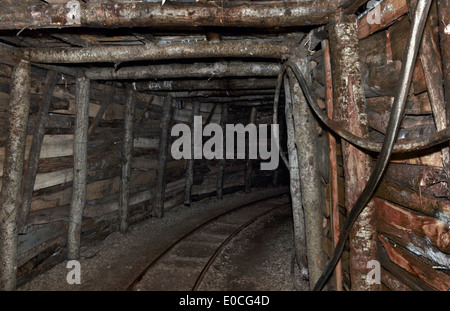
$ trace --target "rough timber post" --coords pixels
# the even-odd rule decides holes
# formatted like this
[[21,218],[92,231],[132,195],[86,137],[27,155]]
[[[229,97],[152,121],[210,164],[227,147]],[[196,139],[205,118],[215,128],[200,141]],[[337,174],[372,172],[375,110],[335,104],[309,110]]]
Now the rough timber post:
[[191,201],[191,192],[193,184],[194,178],[194,117],[199,115],[200,113],[200,105],[202,105],[198,102],[196,100],[193,104],[193,107],[191,121],[191,157],[187,162],[186,180],[184,204],[188,206],[190,205]]
[[[295,130],[295,137],[297,148],[299,163],[301,192],[305,218],[306,240],[309,275],[309,283],[312,288],[320,276],[325,266],[326,262],[322,248],[323,243],[322,238],[322,233],[323,213],[325,202],[323,188],[320,182],[317,159],[317,143],[318,139],[317,126],[317,122],[314,117],[293,72],[290,69],[288,73],[289,78],[293,107],[293,115]],[[307,59],[303,59],[293,58],[293,60],[301,70],[308,82],[309,68]]]
[[287,146],[289,161],[290,190],[292,201],[292,211],[294,222],[294,243],[297,262],[299,266],[302,278],[308,279],[308,263],[306,249],[305,217],[303,207],[300,180],[299,162],[297,149],[295,139],[295,131],[292,110],[292,96],[290,90],[289,82],[286,76],[284,80],[285,98],[285,111],[287,134]]
[[135,108],[136,94],[132,88],[128,85],[127,90],[127,95],[125,109],[125,116],[123,150],[123,159],[121,167],[120,198],[119,214],[120,232],[125,234],[128,230],[129,199],[130,187],[131,173],[134,130],[134,120]]
[[90,80],[85,78],[77,78],[76,93],[76,109],[73,153],[74,157],[73,187],[69,221],[68,242],[67,246],[68,252],[68,259],[78,259],[80,254],[80,247],[82,216],[86,204],[87,194],[87,145],[89,121]]
[[166,96],[164,100],[163,107],[161,123],[162,128],[160,137],[158,166],[157,179],[157,183],[155,193],[155,203],[153,213],[154,217],[162,218],[164,215],[165,186],[165,170],[166,166],[168,149],[169,141],[170,125],[172,117],[172,106],[173,100],[171,96]]
[[21,209],[19,216],[19,230],[22,232],[26,224],[30,209],[32,197],[40,155],[43,140],[48,118],[48,113],[54,88],[56,84],[58,75],[54,71],[49,71],[47,75],[45,85],[43,91],[44,97],[39,108],[37,125],[34,132],[29,154],[27,162],[27,166],[23,184],[22,200]]
[[18,215],[20,207],[20,201],[22,177],[23,170],[27,127],[29,114],[30,96],[30,64],[26,61],[22,61],[13,69],[11,80],[11,89],[9,102],[8,125],[8,136],[5,153],[4,171],[0,196],[0,290],[15,290],[17,282],[17,257],[18,235]]
[[[368,134],[368,126],[365,108],[365,100],[364,89],[362,81],[356,20],[354,15],[348,16],[341,14],[336,14],[329,26],[329,30],[331,53],[332,75],[334,110],[334,119],[350,130],[354,134],[365,138]],[[374,222],[374,203],[370,202],[353,226],[350,235],[350,269],[352,290],[377,290],[379,285],[366,283],[366,276],[370,269],[366,267],[369,261],[376,259],[376,230]],[[362,191],[370,176],[371,170],[371,157],[342,140],[342,145],[344,161],[345,189],[345,202],[347,209],[351,209]]]
[[442,56],[442,64],[444,83],[445,95],[447,114],[447,122],[450,122],[450,29],[450,2],[447,0],[437,0],[438,12],[440,43],[440,48]]
[[[332,132],[329,133],[330,167],[331,175],[330,173],[331,199],[331,213],[332,230],[333,246],[335,247],[338,242],[340,233],[340,221],[339,200],[338,177],[337,150],[336,139]],[[331,120],[333,117],[333,91],[332,76],[329,41],[325,39],[322,43],[322,48],[324,51],[324,59],[325,81],[326,95],[327,115]],[[342,264],[340,259],[336,266],[335,271],[336,291],[342,291]]]
[[[225,154],[222,159],[219,160],[219,168],[217,178],[217,198],[220,200],[224,199],[223,198],[223,193],[224,175],[225,171],[226,159]],[[228,105],[224,104],[222,107],[221,119],[220,124],[222,128],[223,133],[226,133],[226,130],[225,130],[228,117]],[[224,141],[224,146],[226,146],[226,142]],[[224,140],[225,140],[225,134],[224,136]]]
[[[252,161],[249,157],[249,150],[250,146],[253,142],[248,141],[247,145],[247,149],[246,156],[247,157],[246,164],[245,186],[245,192],[248,193],[251,191],[252,168]],[[255,124],[256,120],[257,113],[257,109],[253,106],[251,110],[250,120],[250,124]]]

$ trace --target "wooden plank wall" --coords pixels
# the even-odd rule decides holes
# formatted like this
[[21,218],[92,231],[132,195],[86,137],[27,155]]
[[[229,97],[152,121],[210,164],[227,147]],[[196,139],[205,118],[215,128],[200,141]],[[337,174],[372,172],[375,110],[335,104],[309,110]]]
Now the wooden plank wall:
[[[376,213],[379,244],[378,254],[382,269],[381,278],[383,290],[449,290],[450,283],[450,194],[447,182],[447,176],[443,164],[440,147],[425,151],[393,156],[390,164],[375,197],[378,207]],[[381,3],[382,17],[381,24],[368,23],[366,17],[359,20],[359,31],[363,77],[367,102],[367,111],[371,139],[382,142],[387,124],[400,71],[403,55],[407,42],[410,25],[407,2],[403,0],[386,0]],[[400,128],[399,138],[415,138],[437,132],[423,67],[420,56],[417,61],[404,119]],[[345,220],[346,214],[344,206],[344,187],[342,155],[338,144],[337,154],[341,224]],[[324,85],[323,66],[319,57],[313,57],[318,63],[312,73],[317,85],[316,92],[320,99],[325,99],[320,87]],[[437,10],[435,1],[431,9],[431,26],[436,52],[439,53],[439,40]],[[348,277],[348,252],[343,252],[344,286],[349,288]],[[330,254],[332,241],[327,237],[325,250]],[[441,59],[436,59],[439,68],[442,68]]]
[[[59,78],[52,97],[48,123],[42,146],[31,205],[30,214],[24,235],[19,235],[19,285],[63,260],[65,256],[65,252],[73,175],[73,145],[75,98],[75,79],[69,76]],[[124,124],[125,85],[98,83],[92,80],[89,114],[91,124],[109,96],[113,98],[88,140],[88,170],[87,203],[83,216],[81,246],[105,237],[112,232],[118,230],[118,220],[120,171]],[[159,148],[160,124],[160,115],[162,111],[163,98],[142,93],[137,93],[135,117],[136,121],[130,191],[130,206],[129,223],[134,224],[151,216]],[[174,160],[169,152],[166,168],[165,207],[166,211],[183,202],[186,182],[186,160]],[[218,160],[195,160],[194,165],[194,185],[192,189],[193,201],[216,195],[217,185]],[[3,171],[4,147],[7,131],[6,123],[12,65],[0,61],[0,187]],[[32,66],[31,109],[27,140],[26,159],[28,156],[36,121],[47,71]],[[225,175],[224,192],[228,193],[243,189],[245,182],[246,160],[227,160]],[[184,102],[181,109],[174,108],[172,125],[182,123],[190,125],[193,102]],[[230,116],[234,123],[242,123],[246,125],[249,121],[250,107],[241,108],[233,107],[230,111]],[[261,175],[267,179],[266,185],[271,183],[272,172],[259,172],[259,161],[253,161],[254,168],[253,179],[255,186],[261,184]],[[208,103],[202,103],[200,108],[204,123],[215,105]],[[220,124],[221,105],[217,105],[210,122]],[[265,112],[261,112],[258,119],[262,122],[270,121],[270,117],[264,119]],[[177,137],[171,137],[169,147],[174,142]]]

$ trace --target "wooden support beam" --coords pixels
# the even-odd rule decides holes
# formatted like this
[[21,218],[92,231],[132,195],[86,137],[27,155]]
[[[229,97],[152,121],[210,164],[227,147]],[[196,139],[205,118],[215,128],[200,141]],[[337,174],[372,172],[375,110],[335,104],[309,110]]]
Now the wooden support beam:
[[166,172],[165,173],[166,166],[169,143],[170,131],[170,125],[172,117],[172,110],[173,100],[171,96],[166,96],[164,99],[162,114],[161,119],[161,132],[159,148],[158,168],[157,173],[157,182],[155,192],[155,202],[153,212],[154,217],[162,218],[164,216],[164,212],[165,190],[166,182],[165,178]]
[[68,252],[68,259],[79,259],[80,253],[80,245],[82,218],[87,198],[87,146],[89,119],[90,80],[85,78],[77,78],[76,93],[76,109],[73,154],[74,159],[73,178],[73,186],[70,213],[67,248]]
[[88,134],[88,141],[94,132],[96,127],[103,117],[104,114],[113,100],[116,92],[116,88],[115,90],[114,86],[107,96],[105,100],[102,104],[90,126],[89,125]]
[[438,12],[439,33],[441,54],[442,58],[443,80],[445,91],[445,95],[447,114],[447,121],[450,122],[450,4],[448,0],[437,0]]
[[[333,244],[335,247],[338,242],[340,234],[340,222],[339,199],[337,152],[336,139],[332,132],[329,133],[330,161],[330,170],[331,172],[330,176],[331,192],[331,221]],[[329,41],[325,40],[322,44],[322,48],[324,51],[324,64],[325,78],[326,96],[327,114],[330,119],[332,119],[334,110],[333,99],[333,88],[332,73]],[[342,265],[340,259],[335,268],[335,273],[336,291],[342,291]]]
[[[299,163],[301,192],[305,218],[306,240],[310,287],[312,288],[319,278],[326,264],[326,260],[322,248],[323,233],[322,232],[323,216],[322,212],[325,208],[325,202],[323,188],[320,182],[317,157],[318,151],[318,131],[317,133],[318,124],[308,104],[300,86],[293,72],[289,68],[288,73],[293,106],[293,115],[295,131],[295,140],[297,148]],[[309,61],[306,59],[292,59],[302,71],[303,76],[310,77],[309,72]]]
[[188,91],[211,90],[219,90],[223,91],[232,90],[248,90],[275,89],[276,85],[276,79],[266,78],[245,78],[239,79],[191,80],[172,80],[160,81],[138,82],[134,83],[135,89],[140,92],[149,91]]
[[[246,161],[246,165],[245,186],[245,192],[249,193],[251,191],[252,171],[252,161],[249,157],[249,152],[250,144],[253,144],[253,142],[248,141],[247,145],[247,149],[246,156],[247,157]],[[249,122],[251,124],[255,124],[256,121],[257,111],[256,107],[252,107],[251,112],[251,114]]]
[[[186,64],[166,64],[147,66],[121,67],[117,71],[114,67],[108,68],[102,68],[84,69],[85,76],[93,80],[119,80],[160,79],[183,78],[189,77],[190,79],[199,78],[204,78],[209,79],[213,78],[234,77],[250,77],[254,76],[269,77],[276,77],[281,67],[278,63],[264,62],[240,62],[234,61],[232,62],[200,63]],[[138,83],[136,83],[136,89],[138,92]]]
[[194,127],[194,117],[200,115],[200,108],[201,104],[199,102],[195,101],[193,105],[191,120],[191,158],[187,160],[186,179],[185,193],[184,204],[188,206],[191,204],[191,192],[194,180],[194,134],[195,136]]
[[292,52],[292,46],[284,44],[269,42],[260,42],[248,40],[238,41],[231,40],[229,41],[213,42],[205,41],[182,43],[177,42],[164,44],[152,45],[114,46],[107,46],[83,48],[49,48],[45,49],[39,48],[27,49],[22,52],[24,58],[34,63],[94,63],[92,62],[117,63],[135,61],[187,59],[222,58],[265,58],[274,59],[286,57]]
[[[368,12],[358,20],[358,35],[359,39],[363,39],[376,32],[386,28],[391,25],[396,21],[402,16],[408,13],[408,9],[407,0],[383,0],[379,6]],[[374,10],[379,10],[378,12],[374,12]],[[375,19],[379,18],[379,20]]]
[[158,2],[102,3],[85,3],[81,1],[72,1],[71,7],[63,4],[47,5],[24,5],[2,6],[0,13],[0,29],[14,29],[19,30],[25,27],[38,28],[82,27],[99,28],[138,27],[166,27],[182,29],[200,27],[255,27],[262,28],[299,26],[325,24],[328,20],[328,14],[337,11],[338,1],[319,0],[314,2],[301,0],[294,2],[260,1],[250,3],[242,2],[223,3],[219,6],[215,2],[189,3],[175,3],[167,2],[163,6]]
[[[333,114],[335,120],[348,128],[352,133],[361,137],[367,137],[368,131],[364,90],[361,74],[360,53],[356,19],[355,16],[346,16],[342,14],[336,14],[329,26],[331,56],[334,110]],[[350,270],[352,290],[376,290],[380,287],[376,284],[369,284],[365,281],[365,277],[369,271],[366,264],[371,260],[376,259],[376,229],[373,216],[374,210],[374,202],[369,202],[350,231]],[[342,143],[344,163],[345,189],[345,204],[348,210],[352,208],[363,190],[371,174],[371,157],[343,140]]]
[[[224,156],[223,158],[219,160],[219,167],[217,175],[217,198],[220,200],[224,199],[223,198],[223,194],[224,178],[226,162],[226,157]],[[223,133],[226,133],[226,125],[228,117],[228,105],[224,104],[222,107],[221,117],[220,124]],[[226,146],[225,135],[224,136],[224,146]]]
[[[438,46],[440,45],[435,41],[433,33],[433,28],[439,25],[432,25],[432,15],[430,14],[426,23],[419,53],[419,55],[423,69],[434,119],[437,131],[444,130],[447,126],[447,115],[443,83],[442,84],[443,78],[441,68],[441,56]],[[448,177],[448,184],[450,188],[450,149],[447,144],[447,147],[442,148],[441,152],[443,165]],[[409,0],[408,3],[410,12],[414,12],[417,1],[413,0]],[[436,11],[436,2],[434,2],[434,8]]]
[[294,241],[296,260],[300,270],[301,277],[306,280],[308,279],[308,265],[306,240],[305,217],[302,201],[302,197],[300,181],[299,161],[295,137],[295,130],[292,109],[293,111],[292,96],[287,76],[284,80],[285,100],[285,112],[287,132],[287,148],[289,161],[290,191],[292,202],[292,211],[294,227]]
[[136,95],[135,91],[132,89],[131,85],[127,85],[127,95],[125,107],[124,130],[125,128],[122,152],[122,156],[123,160],[121,164],[120,198],[119,211],[119,228],[121,233],[126,233],[128,229],[129,201],[130,195],[131,173],[133,155],[134,127]]
[[214,103],[212,108],[211,109],[205,122],[205,126],[209,124],[210,124],[211,121],[217,108],[218,103]]
[[15,290],[17,283],[17,272],[18,218],[20,207],[20,200],[27,127],[29,114],[30,98],[30,64],[26,61],[21,61],[14,67],[11,78],[11,88],[9,101],[8,122],[8,138],[6,144],[4,168],[0,198],[0,290]]
[[24,232],[24,226],[26,225],[30,210],[31,203],[36,176],[41,150],[42,144],[43,142],[48,119],[48,113],[53,92],[55,86],[57,81],[58,75],[52,71],[48,71],[45,82],[45,85],[43,91],[44,96],[39,108],[38,117],[35,128],[27,162],[26,172],[24,178],[21,209],[19,216],[19,231]]

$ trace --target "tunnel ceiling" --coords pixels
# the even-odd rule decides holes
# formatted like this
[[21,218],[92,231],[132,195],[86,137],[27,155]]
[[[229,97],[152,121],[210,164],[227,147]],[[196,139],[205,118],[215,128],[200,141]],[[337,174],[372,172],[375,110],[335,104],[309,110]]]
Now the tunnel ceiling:
[[[170,92],[173,97],[181,99],[196,99],[200,101],[221,102],[261,106],[272,105],[280,60],[286,58],[291,51],[304,47],[309,32],[327,21],[329,13],[337,9],[337,1],[304,1],[296,2],[270,1],[222,2],[168,1],[164,3],[157,1],[112,1],[26,0],[17,5],[12,1],[4,1],[0,8],[0,42],[21,51],[42,49],[59,51],[70,50],[86,50],[85,54],[91,54],[90,50],[113,49],[130,49],[129,56],[110,60],[104,57],[86,59],[79,62],[62,60],[53,62],[59,66],[60,71],[75,75],[82,68],[92,80],[136,82],[134,87],[140,91],[162,95]],[[71,3],[78,5],[81,18],[75,25],[70,23]],[[152,55],[140,58],[140,49],[151,50],[160,48],[162,55]],[[204,44],[218,45],[210,54],[204,51]],[[183,50],[178,55],[177,49],[190,46],[192,50],[188,56]],[[33,64],[46,63],[43,59],[31,60]],[[164,47],[174,46],[170,53],[165,53]],[[165,16],[180,15],[172,20]],[[188,19],[184,20],[183,14],[187,14]],[[197,74],[202,69],[207,73]],[[206,17],[213,13],[218,16]]]

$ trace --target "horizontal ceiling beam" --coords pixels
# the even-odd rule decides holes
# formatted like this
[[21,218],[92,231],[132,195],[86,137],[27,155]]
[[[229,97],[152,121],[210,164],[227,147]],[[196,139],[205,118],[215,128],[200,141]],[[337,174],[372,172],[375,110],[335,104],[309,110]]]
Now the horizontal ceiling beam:
[[158,92],[163,91],[182,91],[205,90],[252,90],[275,89],[277,84],[277,79],[273,78],[249,78],[245,79],[215,79],[211,80],[207,79],[195,80],[173,80],[142,82],[137,82],[133,83],[134,91],[154,91]]
[[250,99],[248,100],[262,100],[264,99],[269,100],[274,97],[275,90],[196,90],[194,91],[173,91],[169,92],[165,91],[162,92],[148,91],[149,94],[164,96],[169,95],[175,98],[216,98],[220,97],[223,98],[227,98],[227,101],[230,100],[238,101]]
[[131,61],[166,60],[180,59],[213,58],[272,58],[274,59],[283,58],[292,53],[293,46],[278,43],[268,42],[253,42],[249,40],[238,41],[234,41],[211,42],[207,41],[183,43],[170,43],[149,45],[129,46],[109,46],[78,48],[34,48],[21,50],[22,56],[31,62],[36,63],[97,63],[101,62],[112,63],[119,63]]
[[265,1],[245,2],[215,2],[197,3],[167,2],[163,5],[159,2],[100,3],[85,3],[81,1],[72,0],[67,4],[47,4],[35,5],[17,4],[0,7],[0,29],[47,28],[76,27],[105,28],[134,27],[164,27],[177,28],[213,26],[218,27],[284,27],[314,25],[325,24],[329,19],[329,14],[335,12],[339,5],[338,0],[300,0],[293,2]]
[[85,70],[85,76],[92,80],[130,80],[153,79],[196,78],[204,78],[241,77],[253,77],[257,76],[270,77],[276,77],[281,69],[281,65],[277,63],[253,62],[217,62],[215,63],[172,64],[144,66],[124,67],[117,70],[113,68],[93,68]]

